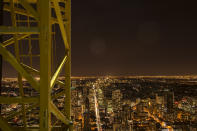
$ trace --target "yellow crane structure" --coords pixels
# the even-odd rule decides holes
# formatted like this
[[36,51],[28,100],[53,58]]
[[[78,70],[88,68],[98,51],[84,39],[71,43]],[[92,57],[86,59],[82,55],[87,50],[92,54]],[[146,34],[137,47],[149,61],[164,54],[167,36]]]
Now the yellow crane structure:
[[[17,79],[19,90],[20,95],[15,97],[7,96],[0,96],[0,104],[10,104],[17,103],[21,105],[21,110],[16,112],[11,111],[9,116],[0,116],[0,128],[5,131],[26,130],[36,130],[45,131],[56,130],[51,121],[52,114],[57,119],[63,123],[59,130],[72,130],[71,111],[71,41],[71,0],[3,0],[3,11],[7,13],[11,16],[11,25],[7,26],[0,26],[0,35],[10,36],[5,41],[0,42],[0,53],[2,56],[4,61],[6,61],[18,72]],[[52,71],[53,63],[53,48],[56,43],[52,38],[57,31],[53,29],[54,25],[60,29],[61,35],[65,49],[64,56],[60,63],[54,71]],[[27,113],[32,111],[30,110],[36,107],[39,109],[39,125],[34,128],[28,126],[27,121]],[[35,89],[39,96],[24,96],[23,80],[25,79],[29,83],[31,88]],[[13,117],[13,118],[18,115],[22,116],[23,125],[20,127],[15,127],[9,123],[7,119]],[[65,95],[64,110],[60,111],[57,107],[53,101],[56,98]],[[32,54],[32,47],[34,43],[39,43],[39,54]],[[52,89],[56,84],[64,89],[60,92],[52,95]],[[40,65],[38,70],[33,66],[34,58],[40,59]],[[66,81],[60,81],[58,78],[62,71]],[[23,50],[22,52],[24,43],[28,48],[28,53],[24,55]],[[23,62],[22,58],[27,58],[30,60],[30,64],[28,65]],[[8,50],[8,46],[13,46],[14,50],[12,53]]]

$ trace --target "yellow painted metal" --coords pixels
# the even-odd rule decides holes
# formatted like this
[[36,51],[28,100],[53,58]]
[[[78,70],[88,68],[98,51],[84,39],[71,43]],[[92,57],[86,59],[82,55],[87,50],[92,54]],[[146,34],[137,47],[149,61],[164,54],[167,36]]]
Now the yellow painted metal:
[[39,20],[39,15],[38,14],[32,6],[25,0],[19,0],[19,1],[23,6],[26,10],[28,10],[30,14],[32,14],[35,19],[38,20]]
[[27,79],[28,81],[32,86],[32,87],[38,91],[39,91],[39,83],[27,72],[26,71],[16,59],[14,56],[1,45],[0,46],[0,54],[3,56],[4,60],[8,61],[25,79],[26,77],[26,81]]
[[10,124],[9,125],[6,119],[4,119],[1,115],[0,117],[0,128],[4,131],[13,131],[13,129]]
[[59,75],[60,74],[63,67],[66,62],[67,58],[67,56],[65,56],[58,68],[54,74],[51,80],[51,84],[50,88],[52,89],[54,86]]
[[[39,0],[25,0],[29,3],[35,3]],[[10,2],[10,0],[4,0],[4,2]],[[14,3],[18,3],[18,0],[14,0]]]
[[50,0],[44,0],[46,1],[40,0],[39,1],[38,6],[39,4],[40,18],[39,26],[40,30],[40,87],[41,85],[40,92],[40,130],[43,131],[50,131],[51,129],[51,113],[50,106],[51,96],[50,91],[51,73],[51,19],[50,21],[51,15],[51,11],[50,4],[51,4]]
[[39,29],[36,27],[29,27],[31,28],[25,27],[14,27],[0,26],[0,34],[38,34],[39,33]]
[[[28,55],[20,55],[20,57],[30,57],[33,58],[33,57],[40,57],[40,55],[31,55],[31,54],[28,54]],[[31,63],[30,65],[32,65]],[[31,38],[30,38],[31,39]],[[31,62],[32,63],[32,62]]]
[[65,46],[66,50],[69,50],[69,45],[68,40],[67,36],[68,38],[66,31],[63,20],[61,12],[59,5],[59,2],[57,0],[53,0],[53,2],[55,10],[59,24],[61,32]]
[[[12,25],[13,27],[17,27],[16,18],[15,10],[14,9],[15,5],[13,0],[9,0],[12,1],[9,3],[11,3],[10,5],[11,9],[11,13]],[[15,53],[16,59],[19,63],[20,61],[20,56],[19,51],[20,53],[19,47],[19,43],[17,39],[17,34],[14,34],[15,49]],[[23,88],[22,77],[19,72],[18,75],[18,83],[20,96],[23,98],[21,98],[23,101],[24,93]],[[27,124],[26,115],[25,108],[25,104],[23,103],[22,102],[23,117],[23,123],[25,128],[27,126],[26,122]],[[11,100],[8,99],[8,101],[12,102],[11,101]]]
[[[28,13],[26,10],[15,7],[15,13],[26,16],[29,16],[33,18],[35,17],[35,20],[37,15],[33,15]],[[58,20],[56,18],[52,17],[51,18],[52,24],[58,24]],[[4,6],[4,11],[9,11],[10,13],[11,10],[9,6],[7,5]],[[66,23],[65,21],[64,23]]]
[[[21,110],[17,112],[15,111],[13,111],[9,113],[10,115],[5,118],[10,119],[17,115],[21,114],[22,112],[22,110]],[[65,94],[64,90],[60,92],[53,95],[52,96],[51,98],[52,100],[58,98],[59,96],[63,96]],[[26,109],[27,112],[29,112],[34,108],[39,106],[39,104],[34,104],[32,105],[27,108]],[[34,98],[32,99],[36,99],[36,101],[34,102],[31,103],[36,103],[37,100],[38,101],[39,103],[39,99],[38,98]]]
[[[36,3],[40,0],[25,0],[29,3]],[[56,0],[60,2],[65,2],[65,0]],[[11,2],[8,0],[4,0],[4,2]],[[15,3],[19,2],[17,1],[19,0],[14,0]]]
[[63,113],[61,113],[55,105],[51,102],[50,104],[51,112],[60,120],[67,125],[71,124],[70,123],[70,120],[69,122],[68,118],[65,117]]
[[40,76],[40,72],[37,70],[25,64],[21,63],[21,64],[26,71],[31,74],[36,76]]
[[54,99],[59,98],[57,97],[61,96],[65,95],[65,91],[63,90],[60,92],[55,94],[50,98]]
[[20,103],[38,103],[39,101],[39,97],[8,97],[0,96],[0,103],[5,104]]
[[[29,14],[26,10],[19,8],[15,7],[15,9],[14,7],[15,13],[26,16],[34,17],[38,15]],[[6,4],[5,3],[3,10],[6,11],[10,12],[11,11],[10,7]]]
[[[65,91],[63,89],[62,91],[51,96],[53,97],[50,98],[54,99],[59,98],[57,97],[61,96],[65,95]],[[71,90],[74,90],[76,88],[71,88]]]
[[[60,7],[61,12],[64,12],[65,10],[65,8],[61,6]],[[51,5],[52,8],[55,8],[53,2]],[[60,1],[58,1],[58,2],[59,2]],[[56,1],[57,1],[57,0],[56,0]]]
[[[28,15],[32,17],[34,16],[30,14],[27,14],[29,13],[25,10],[20,8],[15,7],[15,9],[14,7],[15,13],[22,15]],[[11,10],[9,5],[5,4],[3,8],[4,11],[9,11],[10,13]]]
[[[7,40],[2,43],[0,43],[2,45],[5,47],[10,45],[14,43],[15,41],[13,37]],[[18,35],[16,38],[17,42],[18,41],[25,38],[26,37],[30,35],[31,34],[21,34],[23,35]]]
[[[37,70],[29,66],[22,63],[21,64],[27,72],[35,76],[40,76],[40,72]],[[62,87],[65,87],[67,85],[65,83],[59,80],[56,80],[56,84],[57,84]]]
[[[23,115],[23,119],[25,124],[26,113],[30,111],[34,108],[38,106],[40,110],[39,111],[39,120],[40,118],[39,130],[44,131],[51,131],[51,112],[60,120],[67,125],[71,125],[71,108],[70,100],[71,94],[71,84],[70,80],[71,74],[71,12],[71,0],[8,0],[4,0],[6,3],[4,7],[4,11],[9,11],[12,16],[12,26],[0,26],[0,34],[6,35],[8,34],[14,36],[0,44],[0,53],[6,61],[10,63],[19,74],[18,79],[20,92],[20,96],[16,97],[0,97],[0,103],[5,103],[9,104],[14,103],[18,103],[23,105],[21,109],[17,112],[10,112],[10,116],[6,116],[9,120],[13,117],[17,115]],[[52,48],[51,37],[53,33],[51,29],[52,24],[58,24],[60,28],[65,48],[65,56],[57,69],[51,77],[52,64],[51,66],[52,53],[51,52]],[[24,97],[22,77],[26,79],[35,90],[39,93],[40,97]],[[65,105],[64,112],[61,112],[55,105],[52,101],[60,96],[62,96],[65,95]],[[32,40],[39,40],[40,54],[32,54],[31,49]],[[65,87],[63,91],[56,94],[51,95],[51,90],[56,83],[61,87]],[[33,59],[32,57],[40,57],[40,71],[32,67]],[[28,54],[21,54],[22,49],[22,45],[19,44],[24,41],[28,42],[29,51]],[[58,81],[58,77],[64,65],[66,69],[65,78],[65,83],[59,80]],[[1,127],[4,130],[12,130],[12,127],[8,124],[6,120],[0,118],[0,125],[5,122],[5,126]],[[15,56],[8,51],[6,47],[13,44],[15,45]],[[23,57],[30,58],[30,66],[21,62],[21,60]],[[51,16],[52,7],[54,10],[57,18]],[[20,19],[16,18],[16,14],[28,19]],[[37,25],[31,26],[30,22],[37,23]],[[18,23],[27,23],[28,26],[21,25]],[[38,82],[34,77],[35,75],[38,79],[39,77]],[[25,108],[24,104],[30,105]],[[36,34],[37,38],[31,36]],[[71,126],[70,126],[69,130],[72,130]],[[37,103],[35,104],[28,104],[30,103]],[[34,4],[35,8],[31,5]],[[15,6],[19,4],[21,6]],[[22,5],[25,8],[21,8]],[[62,129],[66,129],[63,126]],[[65,4],[65,6],[61,5]]]
[[[65,105],[64,110],[65,108],[65,114],[68,119],[71,120],[71,87],[70,89],[71,85],[71,0],[67,0],[65,3],[65,13],[64,11],[65,15],[64,16],[67,21],[67,23],[65,26],[64,24],[67,34],[66,38],[67,36],[68,45],[69,49],[67,53],[68,57],[68,60],[66,61],[65,68],[66,68],[65,71],[65,84],[66,82],[65,91]],[[69,128],[69,130],[73,130],[72,127],[72,125],[70,125]]]

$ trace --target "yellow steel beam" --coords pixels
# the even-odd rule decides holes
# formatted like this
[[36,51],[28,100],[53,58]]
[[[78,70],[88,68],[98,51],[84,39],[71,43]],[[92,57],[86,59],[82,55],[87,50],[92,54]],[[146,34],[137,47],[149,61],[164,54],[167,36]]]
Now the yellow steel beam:
[[[14,8],[15,12],[16,13],[21,15],[25,15],[29,16],[34,17],[33,15],[28,13],[26,10],[19,8],[16,7]],[[9,11],[10,12],[11,11],[10,6],[9,7],[6,3],[3,8],[4,11]]]
[[[0,43],[1,45],[5,47],[10,45],[14,43],[15,41],[13,37],[7,40],[2,43]],[[15,39],[18,41],[25,38],[26,37],[30,35],[31,34],[23,34],[21,35],[17,35],[19,36]]]
[[[12,25],[13,27],[17,27],[16,16],[15,11],[14,9],[15,5],[13,0],[10,0],[11,15]],[[17,34],[14,34],[13,38],[14,38],[15,43],[14,47],[15,45],[15,53],[16,59],[19,63],[20,62],[20,58],[19,53],[20,52],[19,47],[19,43],[17,39]],[[19,92],[22,100],[23,100],[24,94],[23,88],[22,77],[19,72],[18,74],[18,80]],[[23,120],[24,127],[28,126],[25,124],[27,124],[26,120],[26,116],[25,107],[24,103],[22,103],[23,117],[22,116]],[[8,99],[7,100],[11,102],[13,101],[9,99]]]
[[59,80],[57,80],[57,84],[61,86],[61,87],[65,87],[65,83]]
[[[71,59],[70,50],[70,12],[70,7],[71,5],[70,0],[54,0],[52,5],[50,0],[7,0],[7,2],[12,2],[12,7],[5,5],[4,10],[10,11],[12,13],[17,13],[23,15],[32,17],[39,21],[39,28],[33,27],[0,27],[0,34],[15,34],[15,38],[12,38],[4,42],[4,44],[0,46],[0,53],[5,59],[7,61],[30,83],[32,87],[39,91],[40,88],[40,97],[35,100],[32,98],[21,97],[9,98],[0,97],[0,102],[10,102],[10,103],[14,102],[21,103],[38,102],[40,107],[40,131],[47,131],[51,130],[51,112],[59,119],[66,124],[70,124],[70,107],[71,109],[70,100],[70,89],[70,63]],[[40,72],[26,65],[21,65],[19,61],[17,61],[11,53],[4,48],[9,45],[32,34],[39,34],[40,40],[39,38],[40,50]],[[62,38],[63,38],[67,56],[66,55],[51,79],[51,24],[55,24],[53,23],[58,23],[62,34]],[[51,93],[50,91],[55,84],[56,83],[67,88],[65,90],[66,97],[65,108],[65,115],[59,111],[57,107],[51,102]],[[66,76],[65,74],[66,80],[66,85],[64,82],[57,80],[59,74],[64,65],[66,63]],[[28,73],[34,74],[40,76],[40,84]],[[29,3],[34,3],[38,1],[38,13]],[[20,3],[26,10],[14,7],[14,2]],[[51,18],[51,10],[54,6],[57,18]],[[64,94],[62,92],[52,95],[52,99],[56,98]],[[58,2],[63,2],[67,4],[65,8],[60,6]],[[66,18],[63,18],[61,12],[67,13]],[[33,108],[36,104],[26,109],[28,111]],[[22,113],[22,109],[21,111],[15,114]],[[26,35],[19,35],[24,34]],[[67,24],[67,26],[64,25]]]
[[59,80],[57,80],[56,83],[61,87],[65,88],[66,84],[63,82]]
[[39,98],[37,97],[8,97],[0,96],[0,103],[5,104],[20,103],[38,103],[39,102]]
[[25,0],[19,0],[19,1],[26,10],[30,12],[29,13],[33,15],[33,17],[37,20],[39,20],[39,16],[37,12],[38,11],[34,11],[36,10]]
[[[25,0],[29,3],[35,3],[39,0]],[[3,0],[3,2],[10,2],[10,0]],[[12,0],[15,2],[13,3],[18,3],[18,0]]]
[[[15,10],[17,14],[26,15],[33,17],[37,16],[38,15],[28,14],[29,13],[25,10],[20,8],[15,7]],[[4,11],[10,11],[10,8],[6,3],[3,8]],[[65,10],[65,8],[61,6],[60,5],[60,9],[63,13]],[[54,6],[52,2],[51,4],[51,8],[54,8]],[[28,4],[30,3],[28,2],[27,2]],[[28,11],[28,8],[27,9]]]
[[[25,64],[21,63],[21,64],[25,70],[29,73],[31,73],[31,74],[36,76],[40,76],[40,72],[37,70]],[[62,87],[65,87],[65,83],[59,80],[56,80],[56,83]]]
[[[29,3],[37,3],[39,1],[37,0],[25,0]],[[65,0],[56,0],[59,2],[65,2]],[[7,3],[8,2],[10,2],[10,0],[2,0]],[[18,0],[14,0],[15,3],[18,3]]]
[[40,72],[37,70],[23,63],[21,63],[21,64],[26,71],[31,74],[36,76],[40,76]]
[[40,96],[40,130],[43,131],[50,131],[51,129],[51,114],[50,107],[51,95],[50,90],[51,72],[51,4],[50,0],[39,0],[38,7],[39,5],[40,17],[39,27],[40,29],[40,53]]
[[[16,111],[12,111],[8,114],[10,115],[6,117],[8,120],[12,118],[17,115],[21,114],[23,111],[21,110],[17,112]],[[65,91],[64,90],[60,92],[53,95],[52,96],[51,98],[52,100],[58,98],[60,96],[65,95]],[[30,105],[30,106],[26,108],[26,113],[29,112],[34,108],[40,105],[38,104],[32,104],[34,105]],[[72,91],[74,88],[71,88]]]
[[[20,8],[15,7],[15,9],[14,7],[15,13],[22,15],[29,16],[34,18],[35,16],[29,13],[25,10]],[[51,20],[52,24],[57,24],[58,22],[58,20],[56,18],[52,17],[51,16]],[[6,11],[10,12],[11,10],[9,6],[8,5],[4,5],[4,11]],[[66,22],[67,21],[63,22],[66,23]]]
[[[20,55],[20,57],[30,57],[30,55],[28,54],[26,55]],[[40,55],[31,55],[31,57],[40,57]]]
[[51,90],[54,86],[58,77],[61,72],[62,68],[63,68],[65,63],[67,59],[67,54],[63,59],[58,68],[54,74],[51,80],[51,86],[50,84],[51,88],[50,86]]
[[[57,97],[65,95],[65,90],[60,91],[62,92],[56,93],[54,95],[53,94],[51,98],[54,99],[59,98]],[[74,90],[76,88],[71,88],[71,90]]]
[[60,27],[60,29],[64,43],[66,50],[66,51],[70,50],[69,44],[68,43],[67,36],[64,24],[62,17],[62,16],[59,4],[57,0],[53,0],[54,8],[55,8],[55,12],[57,17],[58,23]]
[[50,104],[51,112],[60,120],[67,125],[71,124],[71,121],[68,120],[63,114],[64,113],[61,113],[57,107],[51,102]]
[[65,91],[64,90],[58,93],[56,93],[50,98],[54,99],[59,98],[57,97],[65,95]]
[[[15,111],[12,112],[12,111],[8,114],[10,115],[6,117],[8,120],[12,118],[17,115],[21,114],[23,111],[21,110],[17,112]],[[52,99],[56,99],[60,96],[61,96],[65,94],[64,90],[60,92],[53,95],[52,95],[51,99],[54,100]],[[26,109],[26,113],[29,112],[34,108],[40,105],[38,104],[34,104],[32,105],[27,108]],[[71,87],[71,89],[72,89],[72,88]],[[73,87],[73,89],[74,89],[74,88]]]
[[[56,106],[52,104],[52,106],[51,110],[54,115],[56,115],[57,118],[61,120],[65,123],[68,124],[68,123],[65,116],[55,107]],[[55,94],[52,96],[52,99],[58,98],[60,96],[64,95],[65,92],[63,90],[62,92]],[[23,64],[23,66],[31,70],[32,72],[33,68],[31,68]],[[34,72],[39,74],[39,71],[38,71],[34,69]],[[60,81],[56,81],[62,84],[62,85],[66,85],[62,82]]]
[[0,26],[0,34],[38,34],[39,33],[39,29],[36,27],[14,27]]
[[28,81],[32,86],[32,88],[37,89],[35,90],[39,91],[39,83],[28,73],[24,69],[12,54],[8,51],[1,45],[0,46],[0,53],[6,61],[8,61],[21,75],[28,80]]
[[[61,12],[65,12],[65,8],[61,6],[60,7]],[[51,7],[54,8],[54,4],[52,3],[51,2]]]
[[2,129],[4,131],[14,131],[14,129],[10,126],[12,125],[8,124],[7,120],[0,115],[0,129]]
[[[65,91],[65,113],[66,117],[70,120],[71,118],[71,48],[68,52],[68,60],[66,61],[65,68],[66,68],[65,71],[65,84],[66,82]],[[67,25],[66,23],[65,27],[67,33],[67,37],[66,35],[70,49],[71,47],[71,0],[68,0],[64,3],[66,4],[65,7],[65,18],[63,19],[67,19]],[[69,129],[70,130],[72,130],[72,126],[70,124]]]

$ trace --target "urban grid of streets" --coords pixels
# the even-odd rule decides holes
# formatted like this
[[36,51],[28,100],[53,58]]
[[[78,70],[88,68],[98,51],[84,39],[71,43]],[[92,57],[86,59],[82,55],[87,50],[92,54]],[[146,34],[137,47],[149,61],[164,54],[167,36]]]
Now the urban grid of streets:
[[[74,129],[77,131],[86,131],[87,126],[92,130],[102,131],[122,130],[127,131],[136,131],[140,130],[151,131],[162,131],[166,129],[170,130],[191,131],[197,131],[197,77],[190,76],[188,77],[98,77],[81,77],[72,79],[72,84],[76,88],[72,88],[71,94],[72,102],[72,113],[74,125]],[[14,126],[23,126],[22,114],[12,118],[14,113],[21,112],[21,104],[2,104],[2,116],[9,116],[9,123]],[[13,79],[4,79],[2,83],[2,96],[14,97],[19,96],[19,89],[17,86],[17,81]],[[31,110],[26,114],[28,126],[36,127],[39,123],[39,108],[34,107],[34,105],[26,105]],[[29,87],[29,83],[23,81],[24,93],[26,97],[40,95]],[[61,110],[64,109],[64,96],[61,96],[54,100],[55,105]],[[62,88],[58,86],[54,86],[53,93],[61,94]],[[52,117],[52,121],[57,126],[61,126],[61,121],[56,121],[56,119]],[[64,81],[64,78],[59,79]],[[87,98],[89,102],[86,102]]]

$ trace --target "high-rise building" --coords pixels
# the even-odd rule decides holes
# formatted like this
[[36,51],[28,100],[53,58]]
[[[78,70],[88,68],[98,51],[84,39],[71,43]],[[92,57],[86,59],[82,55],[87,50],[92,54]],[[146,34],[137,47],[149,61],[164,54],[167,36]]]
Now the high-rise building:
[[112,92],[112,102],[113,112],[117,112],[121,110],[121,104],[122,94],[120,90],[116,90]]
[[174,92],[166,91],[165,93],[164,91],[164,96],[166,108],[167,108],[167,112],[170,113],[173,111],[174,99]]
[[89,93],[88,97],[90,105],[89,104],[90,111],[95,111],[95,107],[94,94],[93,96],[94,90],[91,88],[89,89]]
[[156,94],[156,104],[158,104],[164,106],[164,97],[165,96],[161,95]]
[[84,117],[84,129],[82,130],[86,131],[89,131],[90,129],[90,112],[89,103],[90,105],[88,97],[86,97],[85,102],[85,111],[83,115]]

